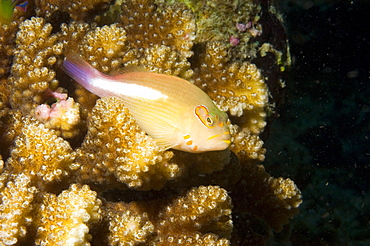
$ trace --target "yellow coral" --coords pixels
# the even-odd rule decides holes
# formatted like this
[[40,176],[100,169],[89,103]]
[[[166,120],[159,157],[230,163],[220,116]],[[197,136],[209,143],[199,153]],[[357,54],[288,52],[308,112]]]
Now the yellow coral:
[[[52,34],[52,27],[50,23],[46,23],[43,18],[33,18],[20,25],[20,30],[17,34],[15,54],[14,62],[17,64],[12,67],[11,75],[9,81],[11,88],[10,102],[12,107],[21,109],[23,114],[33,114],[33,110],[40,104],[44,103],[48,98],[48,91],[57,89],[59,83],[56,77],[55,67],[61,65],[61,55],[66,46],[69,47],[83,37],[89,27],[88,25],[72,23],[67,27],[64,25],[60,34]],[[68,102],[74,105],[67,110],[59,107],[58,117],[52,117],[46,120],[42,120],[48,128],[54,129],[58,131],[58,135],[68,138],[74,137],[78,135],[80,122],[78,104],[73,103],[71,98]]]
[[60,26],[60,31],[58,34],[60,35],[59,40],[59,44],[65,46],[65,52],[77,52],[76,48],[79,44],[85,40],[85,36],[91,29],[92,24],[77,22],[74,21],[68,24],[64,23],[63,22]]
[[44,92],[49,88],[57,89],[58,82],[55,78],[55,72],[52,68],[56,62],[58,56],[62,54],[62,45],[57,43],[58,36],[51,34],[52,30],[51,24],[47,23],[41,18],[34,18],[24,21],[20,26],[20,30],[17,34],[17,46],[14,52],[14,58],[10,80],[13,85],[10,101],[12,107],[21,109],[25,113],[29,113],[35,106],[43,102],[42,93]]
[[127,206],[123,206],[120,203],[114,204],[113,210],[111,207],[112,205],[108,207],[106,216],[109,221],[109,234],[108,238],[110,245],[136,245],[141,243],[145,243],[148,239],[154,232],[154,226],[149,220],[147,213],[138,214],[134,211],[127,208]]
[[128,48],[126,42],[126,33],[123,28],[119,27],[115,24],[109,26],[105,26],[101,28],[97,27],[86,34],[80,45],[80,49],[79,50],[82,56],[93,66],[102,72],[109,73],[113,69],[117,67],[122,63],[120,59]]
[[126,53],[123,59],[123,63],[126,65],[137,65],[146,69],[149,71],[159,73],[178,76],[189,80],[193,77],[193,72],[190,67],[190,64],[185,57],[173,50],[169,47],[162,45],[152,45],[154,46],[144,49],[132,49]]
[[24,117],[22,120],[23,126],[22,124],[21,132],[15,140],[15,144],[10,157],[7,161],[7,169],[15,174],[24,173],[30,176],[33,185],[42,186],[54,181],[59,181],[68,174],[69,168],[75,156],[68,142],[56,136],[53,131],[47,129],[44,125],[29,117]]
[[101,201],[96,196],[96,192],[90,190],[90,189],[87,185],[81,186],[74,184],[57,196],[49,193],[44,194],[42,204],[39,208],[39,220],[35,222],[37,229],[37,233],[36,244],[41,245],[83,245],[88,246],[91,236],[89,233],[89,225],[97,221],[101,218],[101,210],[100,212]]
[[266,150],[263,147],[263,142],[258,135],[253,135],[248,128],[241,129],[238,125],[231,125],[230,128],[231,129],[232,141],[230,148],[239,158],[241,160],[252,160],[263,161],[265,158],[265,154]]
[[0,225],[1,223],[0,232],[0,245],[15,245],[20,243],[26,236],[27,232],[27,228],[33,220],[32,217],[32,210],[34,206],[33,200],[37,189],[31,185],[31,181],[29,177],[24,174],[21,174],[16,177],[14,181],[9,181],[4,188],[0,188]]
[[302,197],[300,192],[296,184],[290,179],[289,178],[285,179],[281,177],[277,178],[273,178],[271,177],[270,176],[269,181],[270,186],[273,191],[274,195],[282,201],[286,209],[296,208],[300,205],[302,201]]
[[139,49],[146,48],[156,45],[164,45],[178,52],[185,57],[190,57],[193,53],[191,49],[193,45],[193,40],[195,36],[195,24],[192,12],[184,5],[178,3],[171,5],[160,4],[159,6],[155,5],[153,0],[127,0],[122,5],[122,12],[120,18],[123,26],[127,32],[127,39],[131,45]]
[[157,229],[158,238],[155,241],[155,245],[230,245],[227,239],[231,237],[232,226],[231,215],[231,200],[226,190],[216,186],[202,186],[190,190],[184,197],[180,197],[164,208],[162,212],[158,214],[159,219],[155,225]]
[[116,183],[116,180],[125,183],[128,187],[145,189],[152,188],[161,188],[166,180],[175,177],[179,174],[179,167],[168,162],[173,154],[171,151],[164,151],[159,148],[154,140],[146,135],[138,126],[132,117],[119,99],[111,97],[109,98],[103,98],[98,101],[93,111],[93,115],[90,121],[88,133],[81,147],[78,152],[78,156],[76,160],[76,165],[80,166],[78,177],[83,180],[102,183]]
[[165,200],[157,200],[142,202],[133,202],[126,204],[121,202],[117,203],[110,203],[106,205],[107,215],[109,222],[109,238],[112,245],[135,245],[145,240],[146,245],[229,245],[229,239],[232,231],[231,210],[232,207],[230,198],[225,190],[217,186],[201,186],[189,190],[186,194],[180,195],[169,202]]

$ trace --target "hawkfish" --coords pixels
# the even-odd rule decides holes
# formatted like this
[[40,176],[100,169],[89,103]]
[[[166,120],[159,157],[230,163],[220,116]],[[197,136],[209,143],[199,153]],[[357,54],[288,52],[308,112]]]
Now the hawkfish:
[[136,66],[128,66],[119,71],[109,75],[102,73],[89,64],[79,55],[75,53],[67,55],[62,68],[67,74],[89,91],[100,97],[116,97],[121,99],[140,127],[144,131],[156,141],[158,145],[166,149],[170,148],[188,152],[197,153],[209,151],[224,150],[230,146],[230,132],[227,124],[228,118],[226,113],[217,108],[209,96],[198,87],[186,80],[179,77],[151,72]]
[[14,9],[17,9],[24,12],[27,10],[28,1],[12,0],[0,0],[0,24],[7,24],[7,25],[11,23],[13,18]]

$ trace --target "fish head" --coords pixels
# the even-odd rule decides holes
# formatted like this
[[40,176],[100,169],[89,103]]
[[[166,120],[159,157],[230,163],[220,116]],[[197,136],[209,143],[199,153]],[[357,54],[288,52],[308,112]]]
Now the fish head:
[[210,151],[223,150],[229,147],[231,142],[230,139],[231,138],[229,129],[227,124],[228,118],[226,113],[220,110],[214,105],[208,107],[204,105],[197,105],[194,110],[194,116],[192,119],[192,123],[188,124],[190,127],[187,132],[188,133],[183,135],[184,142],[182,150],[188,148],[187,152],[203,152]]

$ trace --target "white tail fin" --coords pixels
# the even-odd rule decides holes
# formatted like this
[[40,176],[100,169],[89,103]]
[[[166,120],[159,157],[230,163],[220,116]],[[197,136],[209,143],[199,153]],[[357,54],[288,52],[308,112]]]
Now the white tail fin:
[[71,77],[85,88],[91,92],[93,92],[94,88],[94,86],[92,83],[94,79],[105,76],[104,74],[100,72],[88,63],[79,55],[75,53],[73,54],[69,54],[68,53],[62,67],[63,71]]

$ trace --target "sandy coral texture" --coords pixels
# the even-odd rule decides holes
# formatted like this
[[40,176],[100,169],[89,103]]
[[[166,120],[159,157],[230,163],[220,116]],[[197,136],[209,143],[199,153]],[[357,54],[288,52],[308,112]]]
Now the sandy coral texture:
[[[257,39],[264,29],[259,20],[262,6],[256,1],[186,1],[124,0],[118,1],[96,0],[53,0],[30,1],[26,12],[15,11],[12,24],[0,26],[0,170],[0,245],[263,245],[273,230],[280,231],[298,211],[302,195],[292,180],[271,177],[260,163],[266,158],[261,135],[266,126],[266,118],[272,107],[269,101],[268,77],[253,62],[262,46],[267,44]],[[99,98],[78,85],[60,69],[64,59],[69,52],[77,52],[95,68],[108,74],[130,65],[137,65],[149,71],[182,77],[204,90],[214,101],[217,106],[228,114],[232,143],[228,150],[195,154],[172,150],[162,150],[151,137],[141,130],[121,100],[111,97]],[[239,30],[237,23],[252,24],[253,30]],[[230,36],[238,39],[238,44],[230,43]]]

